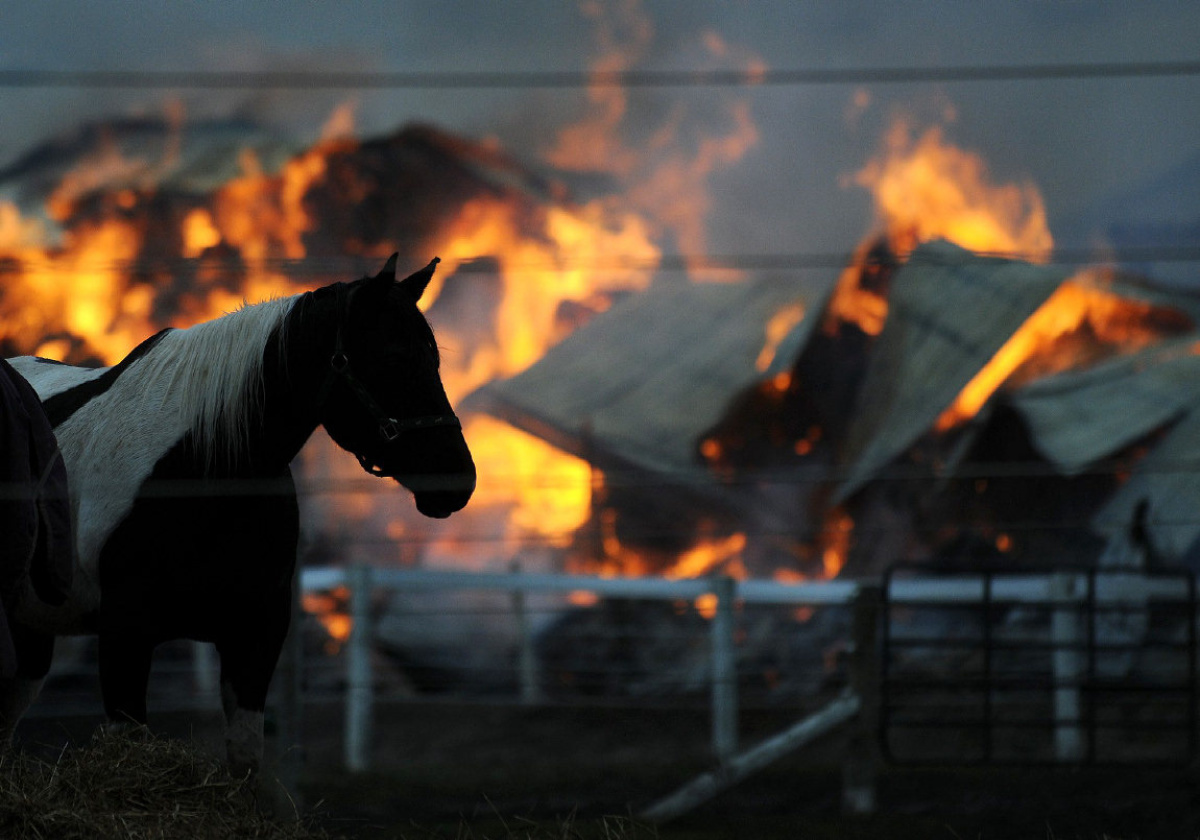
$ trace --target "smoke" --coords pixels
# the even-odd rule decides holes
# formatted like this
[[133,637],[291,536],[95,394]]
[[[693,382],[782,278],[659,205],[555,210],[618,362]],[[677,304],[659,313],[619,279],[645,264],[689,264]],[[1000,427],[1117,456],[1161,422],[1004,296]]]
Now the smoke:
[[[582,71],[603,51],[603,18],[640,24],[611,26],[605,36],[645,69],[687,69],[722,60],[734,66],[751,53],[772,68],[1030,65],[1192,59],[1200,8],[1188,3],[1011,3],[999,8],[937,0],[819,4],[787,0],[664,2],[481,4],[459,0],[433,4],[400,4],[373,0],[331,10],[313,4],[292,8],[218,0],[203,4],[163,4],[134,0],[117,7],[54,0],[5,10],[5,66],[60,69],[180,70],[398,70],[411,72]],[[740,91],[762,135],[737,166],[713,175],[714,203],[707,246],[716,253],[846,252],[860,236],[866,198],[838,185],[840,175],[861,167],[897,107],[931,115],[954,103],[953,142],[979,151],[1002,180],[1032,179],[1042,188],[1054,230],[1181,165],[1193,152],[1197,109],[1193,78],[875,85],[855,125],[843,118],[858,92],[846,86],[780,86]],[[472,137],[495,136],[525,161],[536,161],[562,126],[576,122],[589,106],[585,90],[205,91],[0,89],[0,107],[8,116],[0,143],[0,166],[44,138],[101,117],[161,112],[163,101],[180,99],[192,119],[249,118],[301,143],[314,139],[328,116],[347,97],[356,98],[359,132],[373,135],[417,119]],[[628,94],[624,124],[628,144],[646,149],[672,106],[720,116],[721,90],[639,89]],[[1107,220],[1098,218],[1081,236],[1081,244]],[[725,45],[725,56],[714,55],[713,37]]]

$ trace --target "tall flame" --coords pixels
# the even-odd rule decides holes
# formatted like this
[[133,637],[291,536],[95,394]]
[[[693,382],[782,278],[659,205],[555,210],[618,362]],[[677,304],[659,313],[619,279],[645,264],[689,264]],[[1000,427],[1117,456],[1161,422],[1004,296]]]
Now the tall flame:
[[904,257],[922,242],[944,238],[972,251],[1001,253],[1040,262],[1049,257],[1053,244],[1041,195],[1032,182],[993,184],[986,164],[980,156],[946,143],[940,127],[929,128],[916,140],[908,121],[896,120],[887,133],[884,151],[854,176],[854,183],[870,190],[878,216],[883,222],[893,253]]
[[897,119],[887,131],[883,151],[845,182],[869,189],[886,249],[881,249],[874,234],[865,238],[840,276],[827,310],[826,329],[831,329],[838,321],[852,323],[871,336],[881,332],[888,312],[887,296],[863,283],[869,275],[875,255],[882,251],[886,260],[902,259],[922,242],[944,238],[972,251],[1004,254],[1045,262],[1054,246],[1040,193],[1032,183],[994,183],[981,156],[948,143],[941,128],[931,127],[916,138],[908,120]]

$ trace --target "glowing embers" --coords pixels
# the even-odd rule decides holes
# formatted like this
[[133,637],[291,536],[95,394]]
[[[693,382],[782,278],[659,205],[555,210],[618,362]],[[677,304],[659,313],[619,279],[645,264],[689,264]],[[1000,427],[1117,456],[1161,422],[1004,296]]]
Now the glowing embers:
[[353,621],[348,613],[349,591],[344,585],[327,592],[308,592],[303,594],[301,604],[303,611],[314,617],[328,635],[323,646],[324,652],[328,654],[337,654],[348,640],[352,629]]

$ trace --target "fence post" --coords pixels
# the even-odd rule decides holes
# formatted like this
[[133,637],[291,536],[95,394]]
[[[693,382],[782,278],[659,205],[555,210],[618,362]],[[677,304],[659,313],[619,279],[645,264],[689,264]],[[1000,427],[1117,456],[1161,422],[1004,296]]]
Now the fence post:
[[206,696],[217,696],[219,690],[214,646],[210,642],[191,641],[193,672],[193,682],[198,693]]
[[735,610],[736,580],[727,576],[715,576],[712,580],[712,591],[717,600],[715,613],[711,622],[711,675],[712,731],[713,749],[717,760],[723,765],[735,756],[738,746],[738,697],[735,644]]
[[1079,646],[1081,641],[1080,618],[1076,588],[1077,575],[1072,573],[1058,573],[1053,576],[1051,584],[1052,610],[1051,628],[1053,652],[1052,671],[1053,702],[1055,725],[1055,757],[1062,762],[1077,762],[1083,757],[1081,724],[1080,679],[1082,658]]
[[858,714],[852,729],[843,766],[843,786],[842,799],[843,811],[856,814],[868,814],[875,812],[877,776],[880,761],[878,739],[880,733],[881,695],[878,638],[882,601],[882,586],[873,582],[862,582],[853,600],[852,647],[849,663],[849,678],[851,690],[861,700]]
[[[512,606],[517,628],[517,664],[520,701],[522,705],[530,706],[538,704],[541,700],[540,678],[532,628],[528,613],[526,593],[522,589],[514,588],[512,596]],[[514,561],[509,569],[515,576],[521,572],[519,562]]]
[[349,606],[352,625],[347,647],[347,684],[345,726],[345,764],[351,772],[360,772],[369,769],[372,722],[373,685],[371,665],[371,640],[373,635],[370,612],[371,594],[371,568],[364,564],[356,564],[347,570],[347,583],[350,591]]

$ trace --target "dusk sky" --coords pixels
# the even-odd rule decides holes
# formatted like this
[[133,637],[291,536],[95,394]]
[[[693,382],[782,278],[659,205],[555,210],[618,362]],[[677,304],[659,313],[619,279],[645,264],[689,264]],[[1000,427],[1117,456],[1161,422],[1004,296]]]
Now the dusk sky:
[[[1200,56],[1200,7],[1192,2],[889,2],[821,3],[790,0],[646,0],[642,3],[478,2],[459,0],[282,4],[225,0],[180,5],[132,0],[105,4],[52,0],[35,4],[9,4],[0,15],[0,67],[10,69],[110,71],[368,71],[441,72],[586,71],[603,55],[620,52],[625,70],[642,71],[764,67],[770,71],[1196,61]],[[865,191],[844,183],[879,149],[889,124],[903,114],[917,130],[941,124],[949,141],[982,156],[996,182],[1033,182],[1042,193],[1059,247],[1091,245],[1092,233],[1132,207],[1186,237],[1196,230],[1195,200],[1170,194],[1200,183],[1200,76],[1186,74],[1142,77],[922,83],[776,84],[754,87],[652,87],[630,90],[621,130],[630,149],[649,143],[666,125],[679,126],[678,143],[732,133],[735,109],[743,106],[758,136],[739,158],[711,175],[707,247],[711,254],[838,253],[851,249],[871,220]],[[192,118],[248,113],[295,140],[313,139],[338,104],[352,104],[358,133],[367,136],[421,120],[473,138],[495,138],[516,157],[536,165],[553,145],[558,131],[586,113],[588,93],[579,87],[418,90],[181,90],[0,87],[0,165],[37,142],[91,119],[134,112],[162,112],[167,101],[181,101]]]

